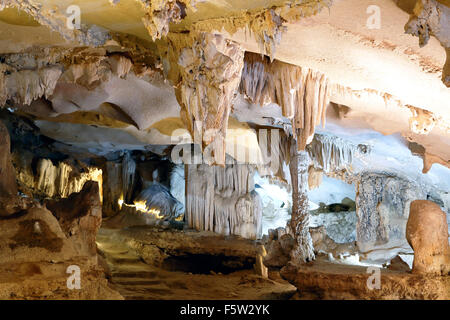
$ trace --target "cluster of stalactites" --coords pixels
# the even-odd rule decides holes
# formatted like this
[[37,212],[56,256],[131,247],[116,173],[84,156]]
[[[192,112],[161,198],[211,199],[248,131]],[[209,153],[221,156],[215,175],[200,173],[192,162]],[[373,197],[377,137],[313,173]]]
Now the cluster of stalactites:
[[253,178],[254,174],[254,167],[250,165],[242,164],[227,165],[223,167],[202,164],[200,165],[187,165],[187,179],[186,208],[185,219],[189,227],[197,230],[210,231],[226,235],[234,234],[247,238],[255,239],[261,236],[262,207],[260,199],[254,189],[255,187]]
[[37,165],[37,177],[28,177],[23,183],[34,190],[38,190],[48,197],[52,198],[56,197],[65,198],[76,192],[80,192],[87,181],[97,181],[99,185],[101,195],[102,181],[102,170],[94,167],[88,167],[86,171],[77,174],[73,166],[65,162],[61,162],[57,165],[53,165],[52,161],[48,159],[40,159]]
[[312,142],[308,145],[307,149],[314,168],[323,170],[326,174],[343,171],[350,171],[353,161],[356,156],[364,154],[370,151],[368,145],[357,145],[336,136],[328,134],[320,134],[316,133]]
[[180,77],[180,82],[176,90],[177,97],[182,108],[181,116],[194,138],[201,137],[204,147],[213,145],[216,163],[223,165],[225,161],[225,139],[229,115],[234,101],[235,93],[239,85],[243,63],[244,51],[238,44],[226,39],[221,35],[202,33],[194,41],[191,48],[185,48],[181,51],[178,61]]
[[329,102],[330,90],[329,80],[324,74],[312,70],[308,68],[303,68],[276,60],[272,62],[266,57],[252,53],[246,53],[245,56],[240,88],[240,92],[243,93],[250,102],[263,106],[269,103],[277,103],[282,109],[283,116],[291,119],[293,131],[293,135],[297,140],[297,144],[298,150],[304,150],[306,145],[310,143],[314,135],[316,125],[321,123],[325,125],[326,110]]
[[57,82],[62,73],[61,67],[56,66],[46,67],[36,70],[17,70],[5,64],[0,64],[0,107],[2,107],[8,99],[17,104],[24,104],[29,105],[34,100],[44,96],[47,98],[53,93]]

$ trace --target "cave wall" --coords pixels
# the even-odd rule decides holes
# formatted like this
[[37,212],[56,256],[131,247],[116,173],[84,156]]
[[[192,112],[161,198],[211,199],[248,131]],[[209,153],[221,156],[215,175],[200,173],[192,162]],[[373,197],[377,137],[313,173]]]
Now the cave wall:
[[[360,252],[370,254],[370,251],[377,250],[385,251],[385,258],[388,259],[390,254],[393,258],[397,252],[412,253],[411,249],[407,243],[406,238],[406,225],[409,214],[410,203],[415,200],[427,198],[427,193],[421,186],[410,180],[405,179],[395,175],[386,173],[364,173],[357,185],[357,193],[356,197],[357,213],[358,220],[357,225],[356,238]],[[371,254],[372,259],[377,259],[376,255]]]

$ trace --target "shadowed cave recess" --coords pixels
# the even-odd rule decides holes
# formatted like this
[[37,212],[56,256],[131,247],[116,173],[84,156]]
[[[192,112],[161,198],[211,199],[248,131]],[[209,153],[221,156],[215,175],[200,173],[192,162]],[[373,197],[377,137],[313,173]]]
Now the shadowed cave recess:
[[390,299],[450,299],[450,3],[446,0],[353,0],[313,0],[269,1],[206,0],[30,1],[0,0],[0,299],[70,299],[187,300]]

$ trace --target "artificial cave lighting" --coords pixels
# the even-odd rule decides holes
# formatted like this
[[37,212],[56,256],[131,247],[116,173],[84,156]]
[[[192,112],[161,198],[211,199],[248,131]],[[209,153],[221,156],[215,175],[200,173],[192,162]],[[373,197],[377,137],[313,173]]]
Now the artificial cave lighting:
[[[179,303],[185,300],[450,300],[450,0],[253,0],[88,0],[0,0],[0,300],[176,300],[163,310],[168,318],[179,318]],[[183,311],[185,315],[218,315],[190,303]]]

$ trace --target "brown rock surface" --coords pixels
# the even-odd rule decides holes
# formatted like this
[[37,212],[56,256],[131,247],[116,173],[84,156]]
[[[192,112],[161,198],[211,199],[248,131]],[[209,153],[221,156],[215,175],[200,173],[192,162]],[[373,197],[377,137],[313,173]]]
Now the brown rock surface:
[[97,232],[100,227],[102,220],[102,205],[100,201],[98,182],[88,181],[84,186],[81,192],[71,194],[68,198],[57,201],[49,199],[46,203],[47,207],[57,219],[63,231],[69,239],[73,239],[76,246],[80,253],[91,255],[96,255],[96,247],[95,240]]
[[421,273],[448,274],[450,271],[450,250],[448,240],[448,226],[445,214],[438,205],[430,201],[424,200],[416,200],[411,203],[409,219],[407,224],[406,235],[408,241],[414,251],[413,273]]
[[[7,217],[0,217],[0,299],[122,299],[122,296],[110,288],[102,270],[98,267],[96,257],[83,255],[76,249],[80,244],[72,237],[66,237],[57,219],[45,208],[34,207],[19,212]],[[73,265],[80,267],[81,277],[81,288],[77,290],[68,290],[67,283],[69,275],[67,271],[68,267]]]
[[290,264],[280,270],[281,276],[292,284],[298,288],[295,299],[321,299],[325,300],[330,299],[334,300],[349,299],[366,299],[370,300],[377,299],[383,299],[387,300],[396,299],[434,299],[445,300],[450,298],[450,276],[445,276],[413,274],[399,271],[395,271],[384,269],[380,269],[380,285],[379,289],[375,288],[371,290],[368,285],[374,274],[372,269],[360,266],[338,264],[330,262],[319,256],[316,260],[300,267],[297,267]]
[[0,216],[4,215],[8,215],[14,212],[14,206],[11,207],[12,201],[17,195],[18,190],[15,175],[15,171],[12,163],[10,149],[11,145],[8,131],[5,125],[0,120]]

